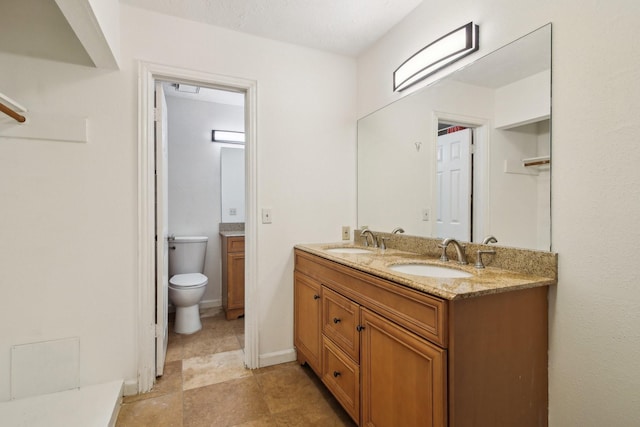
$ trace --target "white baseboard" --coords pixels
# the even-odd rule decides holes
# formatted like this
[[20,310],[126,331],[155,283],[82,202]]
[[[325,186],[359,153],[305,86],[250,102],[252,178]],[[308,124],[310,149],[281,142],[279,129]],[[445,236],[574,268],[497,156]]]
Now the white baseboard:
[[124,380],[123,391],[123,395],[126,396],[130,396],[138,394],[138,384],[137,380],[126,380],[125,382]]
[[201,301],[199,306],[200,310],[214,308],[222,307],[222,303],[221,299],[213,299],[211,300],[205,300]]
[[265,367],[285,363],[295,361],[297,357],[295,349],[291,349],[259,355],[259,367]]

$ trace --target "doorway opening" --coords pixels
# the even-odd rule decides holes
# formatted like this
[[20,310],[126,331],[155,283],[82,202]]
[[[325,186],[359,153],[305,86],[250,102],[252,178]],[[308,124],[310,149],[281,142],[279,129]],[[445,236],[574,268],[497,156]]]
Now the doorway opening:
[[[236,318],[244,313],[244,296],[245,155],[244,143],[245,127],[245,93],[181,83],[156,80],[155,86],[155,124],[156,266],[156,323],[162,332],[157,338],[156,355],[156,376],[162,375],[166,356],[170,326],[178,333],[198,333],[202,326],[200,317],[207,318],[218,315],[222,309],[230,320],[232,311]],[[207,281],[195,292],[194,283],[183,283],[186,276],[171,276],[198,273],[196,283]],[[231,255],[227,255],[227,238],[230,232],[237,243]],[[204,252],[196,258],[192,246],[204,247]],[[227,274],[228,256],[234,261],[231,273]],[[184,257],[190,253],[190,261]]]
[[[166,295],[164,289],[165,241],[164,233],[169,234],[169,228],[162,213],[168,211],[162,195],[166,184],[164,177],[167,168],[157,157],[166,147],[161,138],[156,142],[156,119],[159,115],[156,109],[154,94],[158,86],[172,90],[178,84],[215,90],[227,94],[239,95],[243,98],[244,128],[244,177],[246,190],[244,196],[244,229],[246,238],[245,251],[245,313],[244,364],[251,369],[258,366],[258,337],[255,310],[256,293],[255,278],[257,260],[256,233],[257,226],[256,209],[256,175],[257,165],[255,129],[256,125],[256,81],[246,80],[148,63],[139,63],[139,135],[138,139],[139,155],[139,243],[138,274],[139,283],[138,326],[138,392],[146,392],[152,388],[157,374],[163,370],[157,366],[162,361],[158,357],[166,348]],[[203,150],[220,151],[220,146],[215,146],[213,139],[213,129],[208,129],[208,144]],[[216,282],[217,273],[213,272],[210,281]],[[208,303],[215,306],[215,297]],[[221,207],[217,213],[221,218]],[[217,232],[214,237],[219,241]],[[238,129],[220,129],[231,131]],[[236,215],[240,207],[236,206]]]
[[482,241],[483,232],[487,229],[488,214],[487,210],[489,194],[488,181],[489,137],[488,120],[439,112],[434,114],[434,139],[433,146],[436,154],[433,167],[436,174],[432,190],[432,203],[436,208],[436,212],[432,235],[441,238],[452,237],[462,241],[475,242]]

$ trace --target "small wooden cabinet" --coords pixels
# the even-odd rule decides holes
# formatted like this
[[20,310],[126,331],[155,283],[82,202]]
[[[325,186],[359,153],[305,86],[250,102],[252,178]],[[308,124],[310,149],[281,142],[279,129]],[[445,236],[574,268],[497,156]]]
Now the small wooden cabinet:
[[244,315],[244,302],[245,298],[244,285],[245,257],[244,246],[245,236],[230,236],[222,235],[222,303],[225,314],[227,320],[235,319]]
[[294,341],[299,362],[310,366],[358,425],[382,427],[455,426],[547,426],[547,287],[541,287],[450,301],[415,290],[300,250],[296,248],[294,280]]

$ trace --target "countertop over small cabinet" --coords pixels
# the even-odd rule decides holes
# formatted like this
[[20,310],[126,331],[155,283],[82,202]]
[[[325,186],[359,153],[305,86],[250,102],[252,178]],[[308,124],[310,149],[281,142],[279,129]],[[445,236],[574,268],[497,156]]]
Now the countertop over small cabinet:
[[225,232],[220,232],[221,237],[222,257],[222,303],[225,314],[227,320],[235,319],[244,315],[244,291],[245,241],[244,232],[234,231],[227,231]]
[[547,426],[547,289],[556,279],[489,268],[466,279],[426,279],[386,270],[384,266],[394,262],[413,260],[438,264],[439,260],[405,252],[372,250],[368,255],[338,255],[325,251],[326,245],[297,245],[295,251],[294,294],[294,339],[298,361],[310,366],[358,425],[383,427],[454,426]]

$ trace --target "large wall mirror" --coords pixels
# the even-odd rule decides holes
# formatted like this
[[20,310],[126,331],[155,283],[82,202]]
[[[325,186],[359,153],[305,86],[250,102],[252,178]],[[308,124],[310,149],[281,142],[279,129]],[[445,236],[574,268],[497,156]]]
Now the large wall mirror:
[[500,245],[550,251],[551,243],[550,195],[551,45],[551,23],[477,60],[471,64],[363,118],[358,121],[358,226],[385,232],[401,226],[410,235],[444,238],[453,237],[463,241],[480,242],[489,235],[496,236]]

